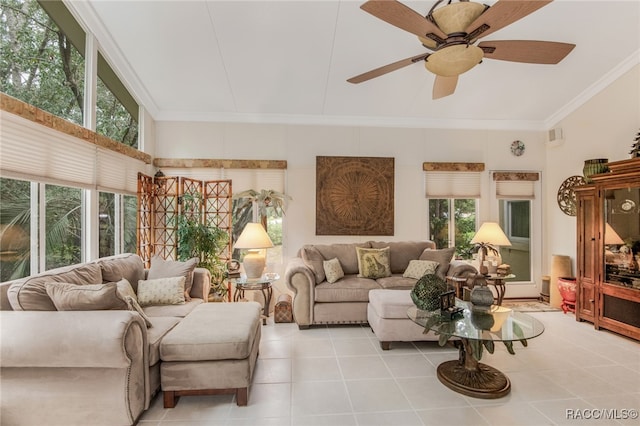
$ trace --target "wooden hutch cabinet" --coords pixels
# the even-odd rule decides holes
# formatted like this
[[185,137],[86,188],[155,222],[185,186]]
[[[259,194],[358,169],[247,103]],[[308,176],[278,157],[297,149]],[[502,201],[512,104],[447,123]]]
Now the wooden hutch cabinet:
[[592,176],[592,183],[575,188],[577,203],[577,274],[576,319],[592,322],[596,329],[604,328],[640,341],[640,158],[609,163],[609,172]]

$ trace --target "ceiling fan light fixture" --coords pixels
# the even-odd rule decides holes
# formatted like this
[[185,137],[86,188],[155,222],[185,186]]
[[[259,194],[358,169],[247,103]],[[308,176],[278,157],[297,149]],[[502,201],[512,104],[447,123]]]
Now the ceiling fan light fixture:
[[469,70],[479,63],[483,57],[483,50],[475,45],[469,45],[461,44],[446,47],[432,54],[426,59],[425,64],[426,69],[435,74],[440,76],[449,77],[457,76]]
[[464,2],[452,3],[434,10],[431,15],[437,25],[444,33],[449,34],[465,32],[469,25],[479,17],[484,12],[485,8],[483,4],[471,2]]

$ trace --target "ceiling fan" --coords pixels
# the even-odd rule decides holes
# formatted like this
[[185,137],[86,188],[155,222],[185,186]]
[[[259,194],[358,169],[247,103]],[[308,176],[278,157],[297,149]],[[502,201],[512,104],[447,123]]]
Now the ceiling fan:
[[522,40],[485,41],[475,44],[479,39],[507,26],[552,2],[552,0],[499,0],[492,7],[467,0],[447,0],[446,5],[440,6],[445,0],[437,0],[426,16],[421,15],[398,1],[392,0],[370,0],[361,5],[361,9],[388,23],[418,36],[422,45],[434,53],[424,53],[380,67],[348,79],[349,83],[361,83],[418,62],[425,61],[425,68],[436,75],[433,90],[433,100],[453,94],[456,88],[459,75],[471,69],[481,62],[483,58],[535,64],[557,64],[573,50],[574,44],[544,41]]

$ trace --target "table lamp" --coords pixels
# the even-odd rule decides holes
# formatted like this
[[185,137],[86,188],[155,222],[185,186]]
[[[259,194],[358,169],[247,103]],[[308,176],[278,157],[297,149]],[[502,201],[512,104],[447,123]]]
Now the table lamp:
[[510,242],[500,227],[498,223],[494,222],[484,222],[469,243],[475,244],[480,248],[478,252],[479,264],[479,272],[484,275],[488,274],[488,269],[484,262],[489,250],[497,254],[499,254],[498,246],[511,246]]
[[245,255],[242,263],[248,279],[255,279],[261,277],[266,264],[266,259],[261,250],[274,247],[274,246],[264,227],[259,223],[248,223],[243,230],[241,234],[236,242],[234,247],[238,249],[247,249],[248,251]]

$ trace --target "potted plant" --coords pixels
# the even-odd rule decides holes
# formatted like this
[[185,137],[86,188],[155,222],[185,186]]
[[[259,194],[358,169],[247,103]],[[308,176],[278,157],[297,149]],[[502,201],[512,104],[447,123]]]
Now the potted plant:
[[198,266],[208,269],[211,274],[211,292],[221,298],[226,297],[227,289],[225,284],[226,268],[226,263],[221,260],[221,255],[228,247],[229,236],[227,232],[217,227],[203,225],[200,197],[195,197],[191,195],[184,195],[182,200],[183,206],[183,212],[178,218],[177,241],[177,254],[178,260],[185,261],[191,258],[196,257],[200,259]]

